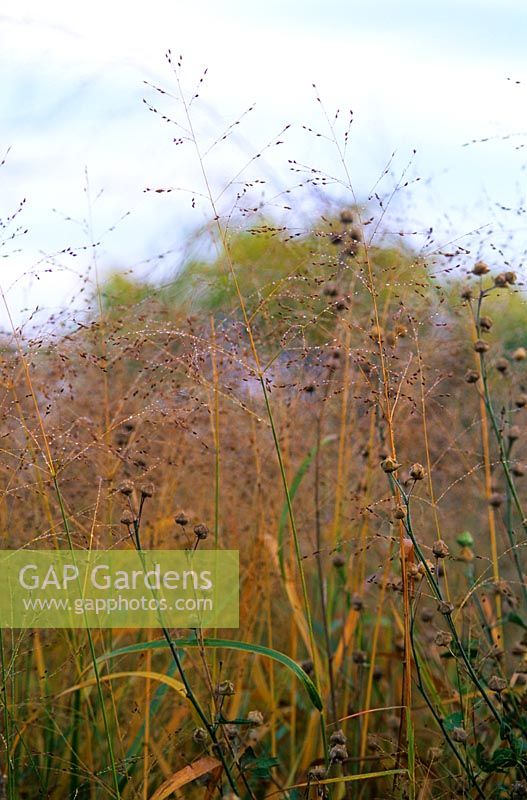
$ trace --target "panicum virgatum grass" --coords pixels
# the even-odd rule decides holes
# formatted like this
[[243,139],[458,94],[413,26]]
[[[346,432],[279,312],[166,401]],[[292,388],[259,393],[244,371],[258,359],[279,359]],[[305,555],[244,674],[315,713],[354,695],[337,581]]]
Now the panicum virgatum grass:
[[[193,121],[206,80],[188,94],[181,60],[170,56],[171,88],[148,87],[147,108],[178,131],[174,146],[200,166],[202,181],[191,200],[213,220],[201,229],[181,270],[157,284],[119,273],[102,278],[87,262],[86,304],[35,329],[5,331],[1,345],[2,546],[6,548],[229,548],[241,551],[240,628],[236,631],[6,631],[1,634],[3,789],[6,798],[254,798],[519,798],[527,796],[526,713],[527,598],[524,573],[527,374],[527,321],[520,266],[498,248],[487,266],[477,234],[445,247],[431,237],[406,237],[393,200],[409,179],[384,173],[370,198],[356,198],[350,173],[350,125],[326,112],[318,96],[324,135],[334,148],[334,174],[288,159],[295,186],[261,200],[260,157],[284,142],[285,128],[219,189],[211,182],[208,153],[229,135],[230,128],[209,142],[198,140]],[[3,225],[5,243],[22,232],[15,214]],[[184,682],[185,697],[173,690],[173,678]],[[160,194],[179,191],[169,186],[148,188]]]

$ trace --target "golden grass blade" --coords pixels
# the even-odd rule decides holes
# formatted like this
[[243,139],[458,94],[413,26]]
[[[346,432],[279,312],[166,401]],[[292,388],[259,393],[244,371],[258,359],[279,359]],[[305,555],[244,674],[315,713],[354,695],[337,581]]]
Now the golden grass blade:
[[193,764],[186,766],[177,772],[166,781],[151,795],[150,800],[164,800],[182,787],[209,772],[217,770],[222,767],[220,762],[210,756],[205,756]]
[[[153,680],[164,683],[174,690],[183,697],[186,698],[185,688],[181,682],[168,675],[151,671],[122,671],[98,677],[100,682],[106,682],[121,679],[127,677],[133,677]],[[67,688],[56,696],[61,697],[81,689],[89,688],[97,684],[97,678],[92,678]]]
[[408,772],[404,769],[390,769],[390,770],[341,776],[317,781],[310,784],[306,782],[295,784],[272,792],[266,795],[266,798],[274,797],[287,791],[299,788],[305,788],[311,785],[328,785],[373,779],[376,778],[391,777],[395,775],[402,775]]

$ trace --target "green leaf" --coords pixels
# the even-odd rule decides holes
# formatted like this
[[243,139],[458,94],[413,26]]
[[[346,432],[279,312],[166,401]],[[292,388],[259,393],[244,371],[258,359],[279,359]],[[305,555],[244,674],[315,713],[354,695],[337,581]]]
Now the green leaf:
[[517,761],[515,754],[508,748],[503,748],[494,753],[492,760],[495,771],[502,771],[515,765]]
[[271,772],[272,768],[278,766],[279,762],[277,758],[263,756],[258,758],[251,747],[247,747],[240,759],[240,765],[243,771],[260,780],[268,780],[272,777]]
[[457,538],[457,542],[461,548],[462,547],[472,548],[474,544],[474,539],[469,531],[463,531]]
[[485,757],[483,745],[479,743],[476,749],[476,758],[478,766],[484,771],[488,773],[499,772],[503,772],[517,764],[517,758],[512,750],[508,748],[502,748],[495,751],[491,758]]
[[[317,710],[321,711],[323,707],[321,698],[312,680],[300,666],[288,656],[276,650],[260,645],[234,640],[212,639],[203,639],[203,646],[207,648],[215,648],[241,651],[264,656],[280,663],[294,673],[303,685],[313,705]],[[120,656],[149,650],[168,649],[167,640],[162,639],[143,643],[139,643],[126,646],[102,655],[96,660],[99,662]],[[176,648],[197,647],[201,644],[195,638],[180,638],[172,640]]]
[[504,621],[508,621],[513,623],[519,626],[525,630],[527,630],[527,625],[521,617],[517,612],[510,612],[504,617]]
[[443,722],[445,728],[448,732],[452,732],[454,728],[459,727],[463,727],[463,717],[462,712],[456,711],[451,714],[444,719]]

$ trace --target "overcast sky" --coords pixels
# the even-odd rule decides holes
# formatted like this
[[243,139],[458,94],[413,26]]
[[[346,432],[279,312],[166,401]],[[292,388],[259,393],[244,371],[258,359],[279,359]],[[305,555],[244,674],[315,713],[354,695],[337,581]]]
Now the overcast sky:
[[[373,0],[369,3],[338,0],[195,1],[191,3],[155,0],[140,5],[111,0],[74,3],[57,0],[3,0],[0,15],[0,154],[11,148],[0,174],[0,217],[6,217],[24,197],[27,201],[18,221],[29,233],[4,247],[0,282],[17,323],[25,320],[37,304],[46,316],[77,296],[80,275],[90,263],[90,254],[81,251],[76,259],[58,253],[66,246],[80,247],[90,243],[79,221],[91,214],[93,239],[101,242],[97,255],[100,269],[131,268],[160,279],[178,267],[188,234],[206,219],[203,209],[191,209],[191,195],[180,192],[163,195],[143,193],[147,186],[176,186],[200,191],[202,179],[191,150],[173,146],[175,130],[149,111],[142,100],[161,101],[163,110],[178,116],[177,103],[157,96],[143,84],[147,80],[175,92],[175,80],[163,56],[168,48],[184,57],[184,82],[191,88],[205,67],[209,70],[196,107],[195,125],[203,145],[212,141],[253,102],[255,107],[228,141],[211,152],[206,165],[215,191],[286,124],[291,125],[280,148],[272,148],[258,165],[268,196],[294,183],[286,159],[310,161],[334,174],[339,168],[335,152],[324,139],[313,140],[301,125],[323,130],[324,121],[311,84],[315,81],[328,111],[354,109],[349,166],[356,195],[365,198],[393,153],[392,173],[399,175],[416,149],[408,177],[422,179],[407,191],[409,228],[432,227],[457,236],[477,227],[512,229],[522,223],[519,215],[502,211],[499,205],[519,209],[524,198],[527,131],[527,8],[524,2],[471,0],[428,2]],[[521,234],[513,240],[511,260],[522,258]],[[167,249],[174,253],[161,263],[151,259]],[[468,141],[490,139],[464,148]]]

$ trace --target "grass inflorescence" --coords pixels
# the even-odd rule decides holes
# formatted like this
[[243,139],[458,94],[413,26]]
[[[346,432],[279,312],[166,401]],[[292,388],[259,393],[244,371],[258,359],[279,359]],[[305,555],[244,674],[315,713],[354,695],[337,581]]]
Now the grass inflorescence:
[[[194,119],[207,76],[186,92],[182,60],[168,55],[173,88],[148,87],[147,109],[175,129],[174,146],[196,161],[202,183],[189,196],[209,217],[178,272],[157,283],[118,273],[102,278],[95,256],[88,268],[91,299],[80,315],[53,319],[38,332],[12,328],[3,335],[0,368],[2,443],[2,544],[4,548],[115,549],[188,549],[239,549],[241,566],[240,630],[119,630],[3,630],[0,642],[3,797],[14,798],[264,798],[527,798],[527,591],[525,587],[527,347],[521,268],[497,249],[487,265],[477,235],[459,246],[403,236],[393,203],[408,182],[408,167],[391,187],[388,169],[364,201],[354,194],[349,155],[351,120],[327,113],[317,91],[324,133],[306,127],[306,134],[329,142],[335,154],[334,174],[289,158],[296,186],[264,195],[258,170],[263,154],[284,144],[288,125],[217,189],[208,162],[239,121],[210,141],[200,141]],[[172,185],[147,189],[160,194],[181,191]]]

